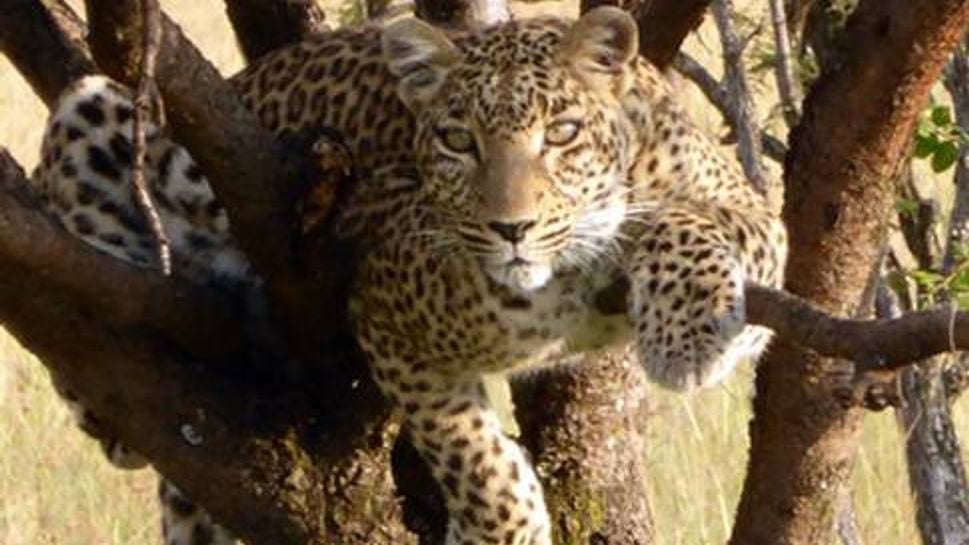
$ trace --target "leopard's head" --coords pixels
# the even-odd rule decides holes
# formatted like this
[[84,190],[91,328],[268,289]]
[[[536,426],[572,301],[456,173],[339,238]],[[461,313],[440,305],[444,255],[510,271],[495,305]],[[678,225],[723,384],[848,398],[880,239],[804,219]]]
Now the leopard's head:
[[591,11],[573,24],[554,18],[507,23],[452,40],[441,31],[412,18],[387,27],[382,38],[384,55],[398,82],[398,95],[415,116],[417,124],[415,148],[426,206],[442,220],[437,235],[476,257],[491,279],[517,290],[528,291],[542,287],[559,270],[590,266],[616,247],[617,229],[627,213],[625,180],[632,158],[631,123],[623,113],[622,102],[633,80],[638,42],[637,28],[628,13],[608,6]]

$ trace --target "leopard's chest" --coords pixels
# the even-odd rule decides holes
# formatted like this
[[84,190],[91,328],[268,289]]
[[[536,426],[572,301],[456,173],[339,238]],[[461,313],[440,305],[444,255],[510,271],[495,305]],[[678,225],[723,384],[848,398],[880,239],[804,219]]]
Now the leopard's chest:
[[610,282],[616,273],[607,270],[591,273],[558,273],[543,287],[527,293],[516,292],[496,283],[487,276],[473,258],[456,255],[438,257],[401,252],[392,260],[383,262],[383,271],[369,269],[373,284],[359,296],[355,312],[362,314],[392,336],[402,339],[420,357],[457,372],[468,369],[489,372],[509,371],[542,363],[555,356],[611,343],[622,337],[627,329],[625,316],[603,316],[594,305],[595,293]]

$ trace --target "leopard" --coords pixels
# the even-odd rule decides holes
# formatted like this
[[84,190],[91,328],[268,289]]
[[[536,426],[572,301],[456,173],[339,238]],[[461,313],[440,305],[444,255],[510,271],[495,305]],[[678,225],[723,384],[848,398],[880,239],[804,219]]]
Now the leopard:
[[[574,20],[558,17],[523,18],[469,31],[445,31],[410,17],[381,28],[341,29],[268,53],[230,80],[246,106],[275,134],[330,129],[343,135],[360,174],[334,221],[333,236],[359,239],[362,249],[350,292],[349,311],[354,333],[379,388],[401,416],[405,431],[441,489],[447,511],[446,545],[552,545],[553,532],[540,481],[526,451],[504,429],[482,383],[486,374],[518,375],[576,353],[628,346],[652,383],[683,392],[718,384],[742,361],[756,360],[770,342],[771,330],[747,322],[744,289],[749,282],[781,288],[787,256],[786,230],[777,212],[747,180],[737,162],[691,121],[661,71],[638,54],[638,28],[630,15],[616,7],[599,7]],[[49,123],[36,185],[66,229],[114,257],[158,269],[148,232],[130,190],[130,91],[96,75],[70,89]],[[175,255],[201,280],[254,277],[231,237],[230,222],[189,153],[154,125],[148,132],[148,177]],[[230,543],[234,538],[172,484],[162,481],[162,500],[167,544]],[[626,286],[623,311],[603,310],[598,296],[617,285]],[[107,452],[137,455],[102,437]],[[71,400],[84,416],[83,400]]]

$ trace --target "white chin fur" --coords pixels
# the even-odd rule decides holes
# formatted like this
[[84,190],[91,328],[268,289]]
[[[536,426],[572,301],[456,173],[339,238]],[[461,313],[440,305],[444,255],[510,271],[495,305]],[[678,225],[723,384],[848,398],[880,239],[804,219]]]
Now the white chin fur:
[[553,274],[550,266],[546,264],[529,264],[527,265],[520,265],[506,266],[491,270],[489,273],[495,281],[517,291],[526,292],[533,291],[542,287],[547,284]]

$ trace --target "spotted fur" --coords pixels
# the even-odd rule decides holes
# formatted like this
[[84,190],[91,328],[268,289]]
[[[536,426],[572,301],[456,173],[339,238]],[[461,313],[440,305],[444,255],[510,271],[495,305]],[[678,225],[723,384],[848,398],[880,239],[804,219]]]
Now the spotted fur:
[[[682,113],[658,71],[635,55],[639,37],[631,18],[614,8],[600,8],[573,22],[552,18],[517,21],[453,37],[411,19],[385,29],[341,30],[271,53],[233,79],[245,102],[267,127],[279,133],[334,129],[344,135],[363,175],[338,219],[338,235],[361,237],[365,246],[351,300],[351,320],[379,387],[403,414],[412,439],[444,493],[449,514],[446,545],[550,545],[553,539],[540,484],[521,447],[504,433],[481,383],[483,373],[521,371],[557,356],[624,341],[634,341],[646,373],[663,386],[681,390],[717,383],[742,359],[757,357],[770,337],[766,329],[745,325],[743,286],[748,280],[779,287],[786,256],[785,232],[777,216],[743,178],[733,160],[724,156]],[[111,139],[130,130],[115,112],[128,103],[125,94],[102,78],[69,94],[49,128],[43,164],[35,180],[67,228],[117,257],[151,265],[140,220],[125,221],[81,199],[81,176],[62,171],[68,160],[80,171],[98,174],[91,185],[117,202],[126,216],[134,216],[123,158],[112,154]],[[173,206],[164,219],[177,236],[176,252],[208,276],[239,260],[223,223]],[[152,132],[152,183],[161,200],[179,204],[179,195],[198,195],[188,155],[158,132]],[[627,316],[604,316],[594,303],[598,292],[623,280],[630,285]],[[215,242],[207,255],[189,241],[200,234]],[[178,168],[161,169],[161,158],[175,154]],[[196,524],[203,520],[200,511],[181,509]],[[185,499],[163,484],[162,497]],[[105,239],[104,233],[119,235],[120,245]]]

